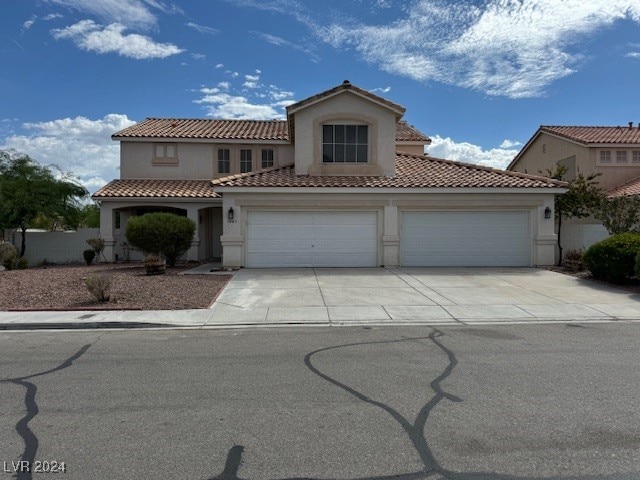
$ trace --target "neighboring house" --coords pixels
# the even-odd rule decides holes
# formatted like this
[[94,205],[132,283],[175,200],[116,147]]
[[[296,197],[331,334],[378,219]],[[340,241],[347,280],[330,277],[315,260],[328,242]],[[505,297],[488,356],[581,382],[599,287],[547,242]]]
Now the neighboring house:
[[[558,164],[565,166],[568,170],[562,180],[572,181],[579,172],[585,175],[598,174],[597,181],[608,196],[633,195],[640,193],[640,125],[635,126],[631,122],[626,126],[541,126],[508,166],[506,170],[534,174],[546,174]],[[598,220],[590,217],[585,219],[572,219],[563,224],[562,243],[564,249],[584,249],[610,235]]]
[[149,119],[112,135],[121,142],[121,179],[112,181],[93,196],[101,205],[101,232],[112,258],[121,248],[116,229],[116,216],[122,232],[128,216],[166,209],[187,216],[197,224],[197,232],[186,258],[199,261],[220,256],[225,267],[439,266],[525,266],[553,264],[555,241],[552,216],[554,195],[563,192],[565,183],[545,178],[434,158],[422,154],[431,139],[401,120],[406,109],[347,82],[287,107],[287,121]]

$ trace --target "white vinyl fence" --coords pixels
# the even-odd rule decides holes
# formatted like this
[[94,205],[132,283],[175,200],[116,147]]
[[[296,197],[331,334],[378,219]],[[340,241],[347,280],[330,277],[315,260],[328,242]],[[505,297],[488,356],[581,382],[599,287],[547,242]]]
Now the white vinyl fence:
[[[37,265],[45,261],[52,263],[69,263],[84,262],[83,251],[91,247],[86,243],[86,239],[98,237],[100,232],[98,228],[82,228],[75,231],[68,232],[26,231],[26,245],[25,256],[28,260],[30,265]],[[22,236],[20,231],[12,231],[5,231],[5,240],[14,244],[19,252],[21,246]]]

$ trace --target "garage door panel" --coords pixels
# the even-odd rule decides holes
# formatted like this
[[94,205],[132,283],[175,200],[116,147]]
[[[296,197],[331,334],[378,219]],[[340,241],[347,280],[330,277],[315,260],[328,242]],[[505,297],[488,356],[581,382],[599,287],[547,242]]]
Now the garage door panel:
[[247,267],[319,267],[354,266],[370,267],[377,265],[378,240],[377,235],[377,212],[279,212],[256,211],[248,213],[247,240]]
[[529,212],[404,212],[402,217],[401,240],[401,264],[407,266],[530,266],[531,245],[529,231]]

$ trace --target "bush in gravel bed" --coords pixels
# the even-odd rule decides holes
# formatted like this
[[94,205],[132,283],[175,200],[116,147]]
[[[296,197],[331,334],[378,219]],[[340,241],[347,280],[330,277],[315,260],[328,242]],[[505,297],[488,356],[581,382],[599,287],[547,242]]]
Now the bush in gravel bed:
[[92,249],[87,249],[83,251],[83,256],[85,261],[87,265],[91,265],[96,255],[96,252]]
[[129,244],[147,254],[158,254],[165,258],[169,266],[175,266],[177,259],[189,249],[195,232],[195,225],[193,221],[185,217],[169,213],[150,213],[136,217],[131,217],[127,223],[126,236]]
[[17,256],[17,250],[15,246],[11,243],[7,242],[0,242],[0,262],[5,268],[9,270],[13,267],[13,263]]
[[593,245],[587,250],[583,256],[583,262],[594,278],[617,283],[623,283],[629,281],[634,275],[636,261],[636,257],[640,251],[640,234],[636,233],[622,233],[610,237]]
[[85,284],[88,290],[97,300],[101,302],[107,302],[110,298],[111,282],[111,278],[106,275],[93,275],[85,278]]

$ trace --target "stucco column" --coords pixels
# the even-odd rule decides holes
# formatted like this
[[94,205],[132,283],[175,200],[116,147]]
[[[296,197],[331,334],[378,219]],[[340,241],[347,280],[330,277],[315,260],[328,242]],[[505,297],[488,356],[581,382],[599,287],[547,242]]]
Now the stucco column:
[[196,227],[195,233],[192,239],[190,248],[186,253],[186,259],[189,261],[198,261],[199,257],[199,248],[200,240],[199,231],[200,227],[198,206],[188,206],[187,209],[187,217],[195,223]]
[[103,254],[107,261],[112,262],[116,261],[116,250],[115,246],[116,244],[114,226],[114,217],[115,213],[112,205],[108,202],[102,201],[100,205],[100,237],[104,240],[105,246]]
[[384,206],[383,223],[383,235],[382,239],[383,249],[383,266],[395,266],[399,265],[399,260],[400,256],[399,247],[400,240],[399,233],[399,228],[398,207],[393,204]]
[[[534,217],[537,225],[537,233],[534,240],[533,264],[538,266],[551,265],[555,264],[557,237],[554,228],[555,223],[554,196],[550,195],[541,206],[537,207]],[[545,218],[545,212],[548,207],[550,211],[550,218]]]
[[[222,257],[222,263],[224,268],[238,268],[244,266],[242,228],[243,212],[241,207],[236,205],[234,198],[231,198],[225,194],[223,198],[222,214],[223,234],[220,238],[223,250]],[[233,219],[229,219],[229,210],[233,209]]]

